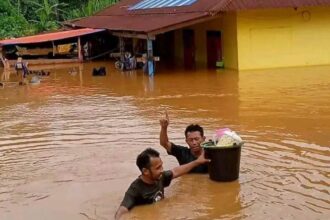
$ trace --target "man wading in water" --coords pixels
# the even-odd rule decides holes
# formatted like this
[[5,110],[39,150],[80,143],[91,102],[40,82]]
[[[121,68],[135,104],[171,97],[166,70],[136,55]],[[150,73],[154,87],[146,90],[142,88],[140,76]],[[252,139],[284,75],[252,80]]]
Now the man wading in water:
[[[189,148],[177,145],[169,141],[167,133],[167,129],[169,124],[169,118],[166,110],[165,112],[165,118],[161,119],[160,122],[161,129],[160,134],[160,145],[166,149],[168,154],[176,157],[180,165],[186,164],[197,159],[201,155],[203,151],[201,145],[205,140],[204,132],[202,127],[197,124],[192,124],[187,127],[185,131],[185,138],[187,145],[188,143]],[[208,173],[208,164],[202,164],[189,171],[192,173]]]
[[210,162],[210,160],[204,158],[204,152],[201,153],[199,157],[195,160],[191,162],[181,166],[176,167],[171,170],[163,171],[163,163],[157,151],[151,148],[148,148],[138,155],[136,163],[142,174],[131,184],[129,188],[126,192],[123,200],[115,215],[115,220],[120,219],[121,216],[126,213],[136,205],[149,204],[156,202],[164,198],[164,188],[170,185],[172,179],[176,178],[185,174],[195,167],[205,163]]

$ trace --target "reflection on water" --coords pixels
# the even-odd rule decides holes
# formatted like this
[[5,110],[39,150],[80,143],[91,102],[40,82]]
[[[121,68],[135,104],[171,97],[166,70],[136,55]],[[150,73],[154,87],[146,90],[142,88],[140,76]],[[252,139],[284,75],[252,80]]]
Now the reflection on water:
[[[330,131],[330,67],[295,68],[274,70],[241,72],[218,70],[203,70],[192,72],[177,70],[160,70],[153,78],[143,75],[141,71],[117,72],[111,63],[100,62],[74,66],[70,65],[44,67],[51,70],[50,76],[44,77],[39,85],[19,86],[12,84],[0,89],[0,219],[71,219],[111,219],[129,185],[139,174],[135,161],[136,155],[145,148],[150,146],[159,149],[166,169],[176,166],[178,162],[158,146],[159,119],[167,108],[171,119],[169,135],[173,142],[184,145],[184,129],[188,123],[199,123],[205,127],[207,137],[211,137],[214,130],[220,127],[229,127],[241,134],[246,142],[242,152],[240,180],[229,183],[219,183],[210,180],[207,175],[188,175],[173,181],[172,185],[166,189],[166,200],[156,204],[134,208],[127,218],[134,219],[328,219],[330,215],[330,143],[328,135]],[[92,69],[101,66],[106,66],[107,77],[92,77]]]

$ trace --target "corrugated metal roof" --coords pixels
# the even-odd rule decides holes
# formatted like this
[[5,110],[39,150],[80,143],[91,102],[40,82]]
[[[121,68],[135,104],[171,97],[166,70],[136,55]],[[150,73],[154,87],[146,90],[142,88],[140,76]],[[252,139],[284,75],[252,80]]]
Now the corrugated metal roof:
[[227,11],[240,10],[249,9],[268,8],[284,8],[293,7],[291,8],[298,7],[312,6],[329,5],[330,7],[330,0],[228,0],[226,4],[221,3],[216,5],[212,8],[212,10],[219,11]]
[[[93,16],[100,16],[98,15],[106,16],[121,15],[123,16],[141,14],[177,14],[184,13],[201,12],[206,13],[204,12],[209,12],[216,4],[220,3],[224,3],[228,1],[229,0],[198,0],[194,3],[189,5],[181,6],[167,7],[157,8],[153,8],[134,10],[129,10],[129,8],[134,7],[132,6],[136,5],[142,1],[140,0],[123,0],[118,2],[118,3],[103,10],[98,13],[97,13]],[[170,0],[165,0],[168,1],[172,1]]]
[[[146,0],[123,0],[118,3],[109,7],[93,16],[82,19],[73,23],[74,24],[81,27],[104,28],[111,30],[117,30],[139,32],[154,32],[163,28],[179,24],[183,24],[190,21],[195,21],[225,11],[229,11],[246,9],[269,8],[302,7],[307,6],[330,5],[330,0],[198,0],[192,4],[188,5],[171,7],[157,7],[170,2],[174,3],[174,0],[149,0],[148,2],[154,4],[152,8],[143,8],[141,3],[146,3]],[[139,5],[142,7],[137,10],[128,10],[131,8],[136,7]],[[184,2],[184,0],[176,0],[178,1]]]
[[71,30],[58,32],[43,34],[36,35],[18,38],[13,39],[9,39],[0,41],[0,45],[4,45],[23,44],[38,43],[52,41],[70,38],[95,33],[102,31],[104,31],[104,29],[100,29],[82,28],[84,29]]
[[[143,0],[121,0],[116,4],[109,7],[94,15],[101,15],[105,16],[110,15],[119,15],[142,14],[165,14],[169,13],[174,14],[184,13],[199,12],[217,12],[233,10],[249,9],[266,8],[273,8],[298,7],[309,6],[326,5],[330,5],[330,0],[198,0],[192,4],[183,6],[169,7],[141,9],[137,10],[127,10],[130,8],[138,4],[143,2]],[[170,2],[173,0],[166,0],[166,2]],[[157,0],[160,1],[165,1],[163,0]]]
[[210,10],[216,3],[228,1],[226,0],[197,0],[194,4],[183,6],[167,7],[147,9],[129,10],[129,8],[138,4],[142,0],[122,0],[116,4],[107,8],[104,10],[92,16],[91,16],[72,23],[79,27],[103,28],[118,31],[124,31],[143,32],[145,33],[152,32],[171,26],[205,18],[205,17],[210,16]]
[[96,28],[106,28],[115,31],[127,31],[142,32],[146,33],[150,32],[171,26],[208,16],[207,14],[203,13],[189,13],[185,14],[177,14],[174,16],[171,14],[166,14],[158,15],[160,14],[140,15],[131,15],[127,17],[121,16],[92,16],[81,20],[75,23],[75,25],[80,26],[84,26]]
[[144,0],[129,8],[129,10],[146,9],[156,8],[173,7],[185,6],[190,5],[196,2],[198,0]]

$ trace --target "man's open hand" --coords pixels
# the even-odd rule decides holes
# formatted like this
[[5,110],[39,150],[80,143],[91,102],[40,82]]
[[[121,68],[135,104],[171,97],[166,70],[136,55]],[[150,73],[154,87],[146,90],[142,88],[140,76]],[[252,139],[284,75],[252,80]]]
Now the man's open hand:
[[207,163],[211,161],[210,159],[206,159],[205,156],[205,151],[203,150],[201,154],[196,160],[199,164],[202,164]]

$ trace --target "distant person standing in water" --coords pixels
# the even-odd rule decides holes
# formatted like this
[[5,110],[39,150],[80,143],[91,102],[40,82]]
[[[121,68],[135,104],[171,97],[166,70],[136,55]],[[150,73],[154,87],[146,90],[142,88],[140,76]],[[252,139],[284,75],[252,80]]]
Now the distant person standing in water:
[[[161,119],[160,120],[161,131],[160,132],[160,145],[164,147],[168,154],[176,157],[180,165],[186,164],[197,159],[203,152],[201,145],[205,140],[204,132],[202,127],[197,124],[192,124],[188,126],[185,130],[185,140],[189,147],[189,148],[174,144],[174,143],[170,142],[167,133],[168,126],[170,121],[166,110],[165,113],[165,118]],[[189,171],[192,173],[208,173],[208,164],[202,164]]]
[[1,77],[1,81],[8,81],[10,77],[10,64],[8,60],[9,59],[3,58],[2,60],[4,68],[3,73]]
[[136,164],[141,172],[141,175],[131,184],[129,188],[125,194],[124,198],[119,207],[115,215],[115,220],[120,219],[121,216],[126,213],[136,205],[149,204],[157,202],[164,198],[164,188],[169,186],[172,180],[185,174],[195,167],[205,163],[210,162],[210,160],[205,158],[203,153],[195,160],[191,162],[181,166],[176,167],[171,170],[163,171],[163,162],[159,156],[159,152],[151,148],[147,148],[137,156]]
[[27,68],[28,63],[24,63],[22,57],[18,57],[17,61],[15,65],[16,74],[21,76],[20,79],[20,80],[19,84],[21,85],[25,85],[27,82],[26,77],[28,73],[28,66]]

